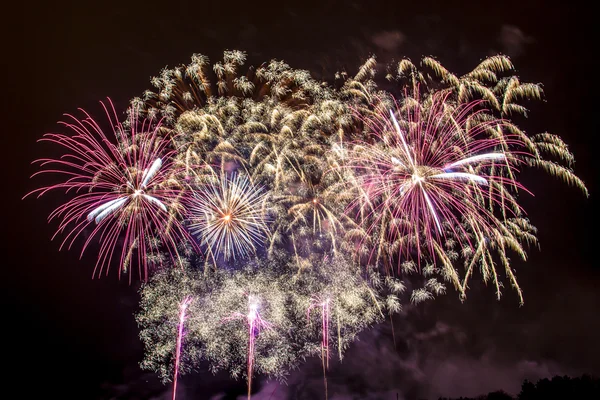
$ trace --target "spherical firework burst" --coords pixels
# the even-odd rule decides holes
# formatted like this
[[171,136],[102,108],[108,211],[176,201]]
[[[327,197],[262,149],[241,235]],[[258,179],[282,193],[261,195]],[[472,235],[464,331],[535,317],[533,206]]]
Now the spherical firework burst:
[[[427,248],[432,259],[444,258],[444,242],[449,239],[468,238],[467,232],[480,231],[487,232],[500,224],[493,214],[493,207],[503,207],[503,214],[512,211],[509,206],[513,204],[506,191],[498,188],[506,186],[521,187],[516,181],[505,176],[504,170],[514,172],[514,159],[507,149],[500,149],[500,141],[489,137],[487,130],[502,124],[501,120],[478,120],[476,107],[482,102],[474,102],[456,107],[447,102],[447,94],[432,95],[427,105],[408,102],[401,108],[383,110],[379,104],[376,115],[365,120],[374,142],[357,144],[351,155],[350,163],[360,174],[360,197],[353,205],[370,225],[366,231],[380,237],[380,244],[398,249],[408,258],[415,251],[418,259],[423,258],[422,249]],[[521,145],[517,139],[505,138],[505,142],[513,147]],[[402,111],[406,114],[403,119],[395,115]],[[457,276],[452,279],[458,284]],[[381,249],[375,246],[373,252]]]
[[61,123],[74,134],[48,134],[41,140],[60,145],[68,151],[59,158],[36,160],[44,168],[35,174],[50,173],[59,174],[65,178],[62,182],[37,189],[30,193],[40,196],[51,190],[62,189],[75,196],[54,210],[48,220],[59,219],[60,223],[55,235],[66,233],[61,248],[67,244],[70,249],[76,239],[84,233],[88,236],[83,245],[82,254],[95,238],[99,241],[99,254],[94,273],[106,273],[115,253],[119,253],[119,275],[127,270],[130,264],[137,264],[140,276],[146,280],[151,265],[161,260],[161,249],[165,247],[173,260],[180,258],[178,244],[188,242],[188,235],[179,220],[181,208],[181,199],[186,190],[175,178],[179,171],[173,160],[176,151],[170,148],[170,139],[159,134],[161,123],[148,120],[138,121],[133,111],[127,130],[119,121],[113,105],[109,99],[107,104],[101,103],[112,127],[112,135],[105,132],[85,111],[83,120],[69,115],[70,121]]
[[227,261],[255,253],[258,245],[264,242],[268,236],[266,203],[267,195],[261,188],[253,185],[247,176],[239,174],[230,174],[222,173],[219,177],[215,177],[212,181],[195,190],[189,206],[189,225],[191,232],[199,238],[200,244],[208,247],[215,258],[221,256]]

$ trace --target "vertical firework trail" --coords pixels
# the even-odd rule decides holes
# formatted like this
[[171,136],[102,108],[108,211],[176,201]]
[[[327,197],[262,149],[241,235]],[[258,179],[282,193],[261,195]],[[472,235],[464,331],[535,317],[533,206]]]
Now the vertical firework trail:
[[328,398],[326,371],[329,367],[329,333],[330,311],[330,298],[326,298],[323,302],[315,301],[310,305],[307,311],[307,319],[311,318],[310,317],[310,312],[312,308],[319,307],[321,308],[322,348],[321,346],[323,372],[325,391],[325,398]]
[[239,318],[243,318],[246,319],[248,330],[248,352],[247,361],[248,369],[247,367],[248,385],[248,399],[251,399],[251,392],[252,378],[255,356],[255,342],[256,338],[260,333],[260,329],[270,329],[272,325],[267,321],[263,320],[258,310],[259,306],[258,300],[253,296],[249,296],[248,303],[248,314],[246,315],[239,313],[233,314],[228,320]]
[[190,297],[186,297],[180,304],[179,309],[179,316],[178,333],[176,347],[176,353],[174,373],[173,387],[172,400],[176,399],[177,382],[181,351],[183,331],[186,317],[186,312],[188,307],[192,300]]

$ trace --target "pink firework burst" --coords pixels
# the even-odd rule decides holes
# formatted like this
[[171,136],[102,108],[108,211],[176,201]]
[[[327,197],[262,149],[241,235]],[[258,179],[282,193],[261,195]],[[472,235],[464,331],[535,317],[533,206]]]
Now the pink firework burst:
[[494,133],[503,121],[492,117],[482,109],[482,100],[459,105],[448,102],[448,93],[435,93],[426,103],[408,96],[402,107],[396,103],[395,109],[386,108],[380,102],[372,116],[364,119],[370,138],[367,142],[357,143],[350,155],[350,165],[358,172],[361,196],[349,208],[358,212],[368,234],[381,245],[372,246],[371,257],[379,259],[388,250],[388,259],[393,256],[391,248],[409,254],[416,251],[420,261],[426,248],[431,259],[448,258],[444,253],[444,242],[449,239],[458,240],[462,246],[473,246],[472,236],[482,237],[502,223],[495,213],[499,209],[502,215],[512,214],[518,206],[509,192],[509,188],[523,188],[514,178],[516,170],[516,155],[523,146],[520,141],[507,135],[499,136]]
[[136,109],[131,111],[128,129],[120,123],[112,102],[108,99],[107,103],[101,103],[113,131],[108,135],[88,113],[80,109],[83,114],[81,119],[67,114],[68,120],[60,123],[72,134],[46,134],[40,141],[50,142],[60,146],[66,151],[60,158],[35,160],[40,164],[41,170],[33,175],[46,174],[57,174],[63,178],[61,182],[36,189],[24,197],[35,193],[39,197],[52,190],[63,190],[74,197],[56,208],[49,216],[49,220],[60,220],[59,225],[53,239],[60,233],[65,235],[60,248],[66,246],[70,249],[78,237],[86,235],[80,257],[95,239],[99,242],[99,253],[93,276],[100,275],[104,269],[107,273],[115,252],[119,254],[119,276],[128,269],[129,264],[137,264],[140,277],[146,280],[149,272],[149,265],[160,261],[160,250],[166,248],[173,261],[180,258],[176,245],[183,242],[194,243],[179,220],[185,188],[178,178],[180,172],[174,161],[176,151],[170,147],[171,139],[158,133],[162,123],[149,120],[138,121]]

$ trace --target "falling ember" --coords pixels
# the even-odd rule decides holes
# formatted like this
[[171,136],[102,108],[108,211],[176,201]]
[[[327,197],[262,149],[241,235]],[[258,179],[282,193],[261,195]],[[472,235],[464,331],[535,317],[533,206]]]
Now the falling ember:
[[181,350],[183,331],[186,315],[186,311],[188,307],[192,300],[191,297],[186,297],[180,304],[179,309],[179,313],[178,334],[176,346],[176,353],[174,373],[173,387],[172,400],[176,399],[177,382],[180,360]]

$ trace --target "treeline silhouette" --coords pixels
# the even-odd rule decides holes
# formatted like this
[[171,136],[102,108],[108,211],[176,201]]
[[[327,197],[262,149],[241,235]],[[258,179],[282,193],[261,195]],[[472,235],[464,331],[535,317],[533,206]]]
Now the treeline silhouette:
[[442,397],[438,400],[600,400],[600,378],[596,378],[589,375],[582,375],[584,376],[573,378],[566,376],[555,376],[551,379],[542,379],[535,383],[525,380],[522,385],[520,393],[515,397],[512,396],[503,391],[499,391],[491,392],[487,394],[472,398],[468,397],[450,398]]

